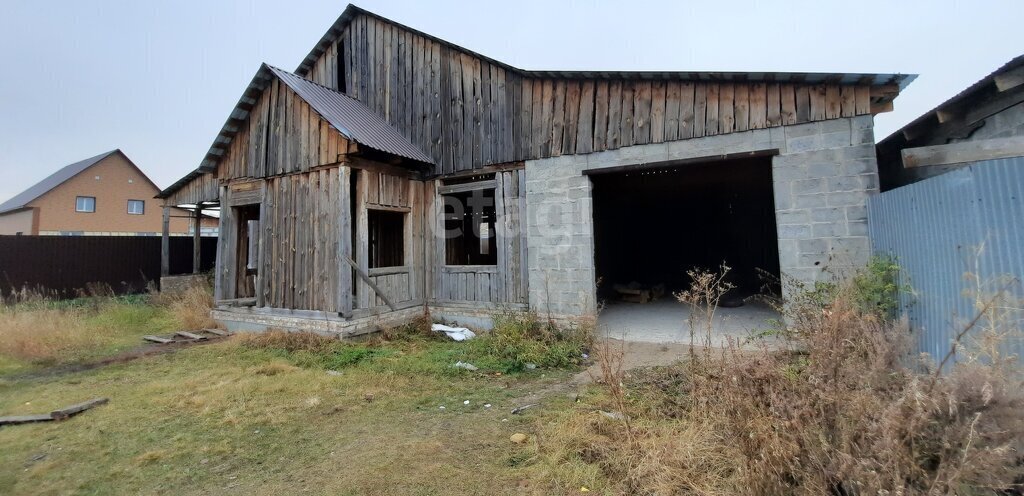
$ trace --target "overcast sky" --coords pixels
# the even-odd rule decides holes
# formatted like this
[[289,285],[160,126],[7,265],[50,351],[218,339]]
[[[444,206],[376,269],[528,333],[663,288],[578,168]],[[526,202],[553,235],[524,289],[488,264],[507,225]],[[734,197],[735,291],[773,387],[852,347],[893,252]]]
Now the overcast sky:
[[[5,0],[0,26],[0,199],[7,199],[66,164],[119,147],[162,188],[196,167],[262,61],[292,71],[347,5],[343,2],[318,0],[47,1]],[[365,0],[358,6],[523,69],[608,70],[766,71],[920,73],[919,77],[895,102],[895,111],[876,117],[877,141],[1024,51],[1024,1],[990,1],[726,1],[588,1],[522,0],[497,2],[387,1]]]

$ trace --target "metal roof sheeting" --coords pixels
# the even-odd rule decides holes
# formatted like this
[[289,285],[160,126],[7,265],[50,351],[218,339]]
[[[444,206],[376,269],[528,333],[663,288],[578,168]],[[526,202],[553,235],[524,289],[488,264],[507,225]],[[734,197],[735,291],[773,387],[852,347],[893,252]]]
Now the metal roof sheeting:
[[[979,312],[974,300],[964,293],[977,289],[974,281],[965,277],[969,272],[984,282],[983,292],[995,292],[1003,286],[1000,280],[1010,276],[1018,281],[1005,289],[1017,301],[1024,298],[1020,280],[1024,275],[1024,187],[1024,157],[976,162],[966,167],[873,196],[868,205],[870,235],[875,253],[894,255],[912,290],[899,296],[902,310],[907,317],[919,352],[927,353],[938,360],[948,353],[956,335]],[[1008,336],[1002,343],[1001,352],[1024,357],[1024,339],[1017,334]],[[1008,312],[1009,325],[1024,326],[1024,311]],[[977,336],[974,332],[967,341]]]
[[359,101],[344,94],[312,82],[288,72],[272,66],[267,66],[276,76],[304,100],[319,114],[341,133],[349,139],[367,147],[401,157],[433,165],[433,160],[407,138],[396,128]]
[[0,205],[0,214],[24,208],[31,202],[38,198],[107,157],[120,151],[115,149],[71,164],[64,167]]

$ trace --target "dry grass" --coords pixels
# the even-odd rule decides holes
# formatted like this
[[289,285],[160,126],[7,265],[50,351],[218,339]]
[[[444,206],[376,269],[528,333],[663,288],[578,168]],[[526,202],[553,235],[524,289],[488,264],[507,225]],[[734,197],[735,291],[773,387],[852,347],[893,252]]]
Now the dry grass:
[[292,353],[302,351],[314,353],[320,353],[332,351],[339,343],[338,339],[320,335],[312,332],[291,332],[275,329],[260,333],[246,334],[239,336],[241,343],[250,348],[268,350],[282,350]]
[[9,307],[1,307],[0,315],[0,354],[19,360],[41,364],[53,363],[72,350],[96,346],[99,337],[86,322],[86,311],[82,309],[50,309],[20,310]]
[[141,295],[115,296],[100,288],[92,288],[81,298],[70,300],[55,300],[38,293],[22,292],[0,304],[0,374],[29,369],[91,360],[111,355],[142,345],[140,337],[144,335],[216,327],[216,323],[209,317],[212,303],[211,289],[207,286],[196,286],[178,295]]
[[211,286],[207,284],[191,286],[183,292],[172,294],[158,294],[154,296],[154,304],[164,307],[177,319],[183,329],[194,330],[219,327],[211,317],[211,311],[214,302]]
[[[625,392],[617,383],[614,350],[605,367],[605,388],[597,403],[547,427],[542,450],[550,465],[594,466],[611,491],[634,494],[931,494],[990,494],[1021,489],[1020,451],[1024,437],[1024,384],[1012,360],[976,358],[954,365],[946,375],[918,366],[907,353],[906,327],[862,310],[850,288],[840,288],[833,302],[793,309],[801,317],[781,336],[786,350],[741,351],[738,346],[694,354],[677,366],[650,371],[629,382]],[[624,415],[616,420],[592,411],[611,407]],[[990,314],[991,306],[1006,308],[1005,301],[994,305],[979,304],[980,314]],[[555,469],[551,479],[572,479]],[[993,326],[974,324],[981,331]]]

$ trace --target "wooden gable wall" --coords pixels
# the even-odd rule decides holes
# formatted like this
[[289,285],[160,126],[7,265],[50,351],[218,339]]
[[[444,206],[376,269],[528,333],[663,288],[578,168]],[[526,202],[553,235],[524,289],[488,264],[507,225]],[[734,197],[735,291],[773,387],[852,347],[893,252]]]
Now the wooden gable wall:
[[378,112],[433,158],[441,174],[524,160],[613,149],[630,145],[663,142],[872,113],[869,85],[709,82],[674,80],[582,80],[538,78],[471,55],[372,16],[358,15],[303,76],[323,85],[346,92]]
[[256,100],[248,118],[241,125],[242,129],[234,136],[227,150],[217,166],[217,177],[222,180],[245,178],[261,178],[307,171],[314,167],[339,163],[341,155],[347,153],[348,141],[284,83],[274,78]]

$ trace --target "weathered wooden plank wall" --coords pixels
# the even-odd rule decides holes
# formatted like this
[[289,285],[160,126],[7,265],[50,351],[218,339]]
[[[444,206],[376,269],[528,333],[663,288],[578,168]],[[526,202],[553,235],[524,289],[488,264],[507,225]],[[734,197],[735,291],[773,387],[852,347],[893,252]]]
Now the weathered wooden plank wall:
[[[358,171],[356,194],[356,263],[394,305],[423,298],[424,264],[424,228],[422,183],[404,176],[389,173],[379,170],[385,167],[371,167]],[[367,255],[368,237],[368,214],[369,210],[384,210],[404,213],[404,265],[395,267],[369,268],[369,259]],[[369,309],[385,305],[384,299],[362,280],[357,278],[355,309]]]
[[357,15],[307,74],[299,74],[325,86],[345,91],[378,112],[433,158],[441,175],[485,166],[569,154],[586,153],[639,144],[663,142],[870,113],[869,86],[756,82],[726,82],[674,80],[582,80],[539,78],[474,56],[371,16]]
[[348,209],[341,207],[348,198],[348,192],[342,189],[341,167],[321,168],[305,173],[276,177],[267,180],[261,220],[261,244],[263,249],[259,271],[256,305],[277,308],[339,312],[339,294],[349,293],[340,285],[339,264],[344,264],[339,246],[341,240],[339,216],[348,214]]
[[240,132],[236,134],[218,165],[216,177],[221,180],[244,178],[260,178],[306,171],[318,166],[336,164],[348,150],[348,141],[286,85],[275,78],[258,97]]
[[525,211],[525,169],[518,169],[494,173],[495,193],[497,264],[492,266],[451,266],[445,264],[444,244],[443,202],[437,192],[437,181],[431,181],[426,194],[433,196],[432,205],[423,209],[434,222],[428,222],[435,240],[427,242],[428,259],[433,261],[432,273],[426,279],[432,286],[431,294],[436,301],[507,303],[526,303],[528,298],[526,234],[523,218]]
[[163,200],[164,204],[169,205],[194,205],[203,202],[216,202],[219,198],[219,183],[217,177],[211,174],[203,174],[195,177],[172,194]]

